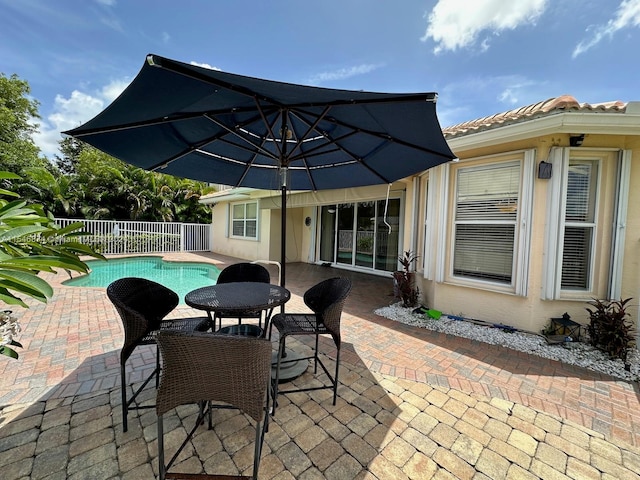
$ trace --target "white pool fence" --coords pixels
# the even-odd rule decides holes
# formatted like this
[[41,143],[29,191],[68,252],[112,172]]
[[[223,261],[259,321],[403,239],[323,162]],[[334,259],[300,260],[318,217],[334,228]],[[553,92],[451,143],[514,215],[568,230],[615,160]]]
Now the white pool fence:
[[210,251],[212,246],[211,224],[204,224],[169,222],[118,221],[114,220],[87,220],[56,218],[56,222],[61,228],[76,222],[82,222],[85,226],[84,230],[91,235],[79,237],[79,241],[92,246],[103,254],[153,253]]

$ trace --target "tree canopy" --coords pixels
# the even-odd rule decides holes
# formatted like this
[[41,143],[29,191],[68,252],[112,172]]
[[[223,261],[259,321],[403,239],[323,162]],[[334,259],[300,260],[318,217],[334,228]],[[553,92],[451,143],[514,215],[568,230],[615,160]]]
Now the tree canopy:
[[46,159],[40,158],[40,151],[33,141],[31,135],[37,131],[39,125],[35,122],[39,119],[38,109],[39,103],[35,100],[29,98],[30,90],[29,84],[15,75],[8,77],[0,72],[0,169],[21,175],[24,168],[32,167],[45,166]]
[[38,127],[38,102],[30,98],[30,88],[27,82],[14,75],[9,77],[0,73],[0,169],[19,175],[22,179],[12,181],[13,189],[28,202],[41,202],[54,216],[72,218],[158,221],[163,222],[171,221],[205,223],[211,222],[209,210],[198,202],[200,196],[214,190],[203,183],[145,171],[122,162],[76,139],[66,138],[60,141],[60,155],[56,155],[52,163],[42,155],[32,138]]

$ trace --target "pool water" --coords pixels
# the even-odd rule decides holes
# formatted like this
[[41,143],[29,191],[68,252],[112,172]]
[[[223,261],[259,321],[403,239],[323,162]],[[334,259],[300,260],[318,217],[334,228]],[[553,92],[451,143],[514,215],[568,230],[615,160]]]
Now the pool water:
[[171,262],[165,261],[160,257],[128,257],[106,260],[108,261],[92,260],[85,261],[91,270],[89,274],[61,282],[68,286],[91,287],[106,287],[115,280],[125,277],[138,277],[152,280],[169,288],[178,294],[182,304],[186,294],[193,289],[215,284],[221,270],[214,265],[206,263],[188,262]]

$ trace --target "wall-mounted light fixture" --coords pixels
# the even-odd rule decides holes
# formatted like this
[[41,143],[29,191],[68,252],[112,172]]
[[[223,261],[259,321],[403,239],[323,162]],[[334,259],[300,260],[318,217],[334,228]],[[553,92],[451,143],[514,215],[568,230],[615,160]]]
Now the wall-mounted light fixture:
[[541,179],[550,179],[552,175],[552,164],[548,162],[542,161],[541,161],[538,168],[538,178]]
[[582,145],[585,137],[585,134],[579,134],[577,135],[570,135],[569,140],[570,146],[573,147],[578,147]]

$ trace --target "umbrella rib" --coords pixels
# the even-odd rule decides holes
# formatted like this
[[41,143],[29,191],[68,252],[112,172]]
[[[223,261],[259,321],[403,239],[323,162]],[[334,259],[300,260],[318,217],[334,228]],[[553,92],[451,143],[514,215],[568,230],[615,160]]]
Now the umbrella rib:
[[[258,152],[256,151],[253,155],[252,159],[246,163],[243,173],[237,182],[236,186],[241,184],[248,173],[250,168],[255,168],[260,166],[254,163]],[[263,121],[273,138],[275,138],[273,135],[272,126],[267,120],[265,116],[263,115],[263,111],[260,105],[258,105],[258,109]],[[263,146],[266,141],[266,137],[262,137],[262,144],[264,144],[260,146],[263,150]],[[271,153],[272,152],[268,152],[271,158],[276,159]],[[281,152],[280,148],[278,146],[279,152]]]
[[[253,98],[257,109],[264,124],[268,130],[268,132],[274,140],[274,143],[277,149],[279,154],[277,158],[279,162],[283,155],[283,150],[281,146],[275,141],[276,138],[272,128],[272,125],[267,119],[262,106],[259,102],[257,96],[254,95]],[[285,136],[284,140],[286,143],[286,132],[282,132]],[[279,111],[280,115],[283,116],[282,110]],[[263,138],[263,144],[266,140],[266,138]]]
[[[388,179],[364,163],[364,159],[356,156],[337,143],[355,134],[359,131],[352,127],[350,132],[342,136],[335,139],[329,138],[326,133],[321,131],[320,134],[331,144],[335,145],[336,148],[332,150],[324,150],[313,155],[313,152],[326,147],[326,144],[316,147],[311,148],[307,152],[303,152],[299,155],[289,157],[289,161],[294,160],[301,160],[305,166],[307,174],[311,183],[315,187],[315,183],[310,172],[316,169],[308,165],[307,157],[330,153],[333,151],[341,151],[355,162],[359,163],[375,176],[382,180],[385,183],[390,183]],[[311,123],[305,118],[295,114],[298,119],[309,126],[308,130],[291,152],[295,151],[302,143],[309,133],[315,129],[319,123],[325,118],[331,107],[327,106],[319,116],[318,114],[315,122]],[[341,162],[332,164],[335,166],[342,164],[352,163],[350,162]],[[381,146],[380,145],[371,151],[377,151]],[[305,112],[308,115],[315,116],[317,115]]]
[[[294,159],[303,161],[306,166],[307,164],[306,157],[316,156],[335,151],[341,152],[351,159],[350,161],[335,162],[330,166],[346,165],[350,163],[357,163],[364,167],[372,174],[380,179],[385,183],[391,183],[389,179],[370,167],[366,162],[365,164],[366,157],[359,157],[355,155],[339,145],[336,144],[336,148],[331,150],[324,151],[309,155],[302,156],[298,156]],[[324,166],[308,167],[307,165],[307,170],[314,170],[324,168]],[[384,143],[379,145],[368,154],[367,156],[383,147]],[[351,133],[340,138],[342,139],[355,134],[355,132],[351,132]]]
[[[277,159],[272,153],[265,149],[262,145],[253,142],[249,139],[239,134],[233,129],[224,124],[214,117],[210,116],[209,114],[205,114],[205,118],[206,118],[217,125],[223,129],[228,133],[241,140],[249,145],[254,148],[254,150],[246,149],[255,153],[261,153],[270,158]],[[227,140],[226,142],[235,146],[239,148],[243,148],[242,146],[231,142]],[[218,138],[213,138],[211,141],[218,139],[221,141],[225,141],[220,137]],[[264,143],[264,137],[257,137],[262,138]],[[251,122],[245,122],[246,124]]]
[[[315,131],[319,123],[324,119],[331,108],[331,106],[326,106],[320,114],[316,115],[311,115],[316,117],[315,121],[311,123],[304,118],[296,114],[296,112],[290,113],[308,126],[307,131],[297,140],[296,144],[289,154],[289,157],[292,158],[295,151],[299,149],[307,138],[308,138],[312,131]],[[323,132],[319,133],[326,138]]]
[[[400,145],[426,153],[433,154],[445,158],[449,158],[448,156],[435,150],[398,139],[386,133],[378,132],[354,126],[348,123],[340,121],[334,118],[330,117],[326,119],[326,120],[334,124],[351,130],[355,133],[364,133],[381,139],[386,141],[390,141]],[[301,111],[297,113],[302,113],[315,118],[316,114],[306,111]],[[303,122],[310,123],[302,117],[298,116]],[[321,133],[326,136],[322,131]]]

